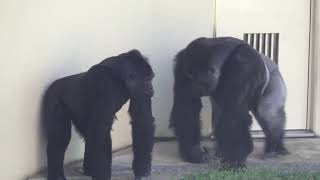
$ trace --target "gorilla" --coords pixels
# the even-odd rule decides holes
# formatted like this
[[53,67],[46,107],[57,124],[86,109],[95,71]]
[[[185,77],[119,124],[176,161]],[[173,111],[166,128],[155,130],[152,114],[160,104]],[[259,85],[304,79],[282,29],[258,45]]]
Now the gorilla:
[[222,37],[218,38],[199,38],[193,41],[184,49],[179,52],[175,59],[174,78],[174,102],[170,118],[170,127],[173,128],[179,143],[179,151],[182,158],[188,162],[197,163],[207,162],[209,157],[207,152],[203,151],[200,146],[200,111],[202,107],[200,96],[210,96],[212,100],[212,105],[214,110],[213,117],[216,129],[214,133],[217,143],[217,147],[216,154],[220,154],[223,167],[228,168],[232,168],[245,167],[246,158],[253,148],[253,144],[250,133],[250,127],[252,122],[252,118],[249,112],[252,112],[266,135],[265,144],[265,157],[273,157],[277,155],[286,155],[288,152],[283,143],[285,120],[285,108],[286,90],[284,82],[277,65],[269,58],[260,53],[254,49],[244,41],[230,37]]
[[106,59],[90,68],[88,71],[59,79],[52,83],[46,92],[43,107],[43,116],[46,125],[47,135],[48,180],[65,180],[63,169],[64,154],[69,143],[71,135],[71,120],[85,142],[85,149],[83,169],[85,174],[92,177],[93,180],[106,180],[111,178],[112,144],[110,133],[116,112],[130,99],[129,113],[131,117],[134,159],[132,165],[136,180],[145,179],[149,179],[151,167],[151,163],[154,133],[155,129],[151,106],[151,98],[153,94],[152,80],[154,76],[153,71],[146,58],[142,56],[138,50],[131,50],[131,51],[112,57]]

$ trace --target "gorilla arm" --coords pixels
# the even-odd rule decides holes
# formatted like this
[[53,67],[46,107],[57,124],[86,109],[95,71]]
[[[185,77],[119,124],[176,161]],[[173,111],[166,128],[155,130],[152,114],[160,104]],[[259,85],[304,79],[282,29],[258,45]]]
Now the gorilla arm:
[[132,119],[131,122],[132,128],[133,148],[134,158],[132,166],[133,166],[134,173],[137,177],[150,176],[151,166],[152,155],[154,132],[155,130],[154,119],[152,115],[151,102],[151,97],[146,96],[144,97],[130,99],[129,113]]
[[202,106],[200,97],[194,97],[192,93],[191,84],[181,72],[176,69],[175,81],[174,90],[174,101],[170,117],[170,125],[174,130],[175,134],[177,137],[179,144],[179,150],[182,158],[189,162],[198,163],[202,163],[208,161],[207,153],[203,152],[200,147],[200,140],[201,136],[200,127],[200,113]]
[[223,65],[221,71],[221,76],[216,90],[213,94],[213,97],[220,110],[215,135],[222,158],[222,163],[228,167],[239,167],[243,166],[249,153],[251,152],[253,147],[250,133],[251,117],[249,113],[250,107],[253,102],[260,91],[258,91],[263,85],[265,77],[265,68],[263,62],[260,58],[260,55],[249,46],[247,45],[240,45]]

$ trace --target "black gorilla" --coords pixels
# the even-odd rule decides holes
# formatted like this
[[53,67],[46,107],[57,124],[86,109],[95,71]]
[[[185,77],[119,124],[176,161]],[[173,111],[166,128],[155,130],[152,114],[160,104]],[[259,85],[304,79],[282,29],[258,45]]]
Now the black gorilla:
[[128,99],[130,99],[129,113],[131,117],[134,159],[132,164],[134,173],[137,179],[149,177],[151,167],[151,163],[154,133],[155,128],[151,108],[151,98],[153,95],[152,79],[154,74],[146,59],[137,50],[133,50],[114,57],[111,57],[92,67],[86,72],[59,79],[52,83],[48,89],[44,101],[44,117],[46,125],[48,142],[47,147],[48,169],[48,180],[64,180],[63,163],[65,151],[69,143],[71,135],[71,120],[80,134],[85,139],[85,149],[83,169],[86,175],[92,176],[94,180],[103,180],[110,179],[111,175],[111,164],[112,148],[110,132],[115,114]]
[[279,154],[284,155],[288,153],[283,143],[284,128],[285,122],[285,113],[284,108],[286,95],[286,91],[284,82],[277,66],[272,60],[256,51],[245,42],[241,40],[229,37],[223,37],[219,38],[200,38],[193,41],[184,49],[177,54],[176,59],[174,73],[175,78],[174,89],[174,103],[171,114],[170,123],[174,130],[179,142],[179,148],[181,156],[187,161],[197,163],[206,162],[208,159],[207,153],[201,150],[200,145],[200,123],[199,116],[202,106],[200,96],[211,96],[212,102],[214,108],[215,136],[217,140],[217,150],[221,155],[223,165],[227,167],[238,167],[245,166],[245,162],[248,155],[252,150],[253,146],[250,134],[250,127],[252,120],[249,111],[253,113],[264,131],[266,138],[265,155],[268,157]]

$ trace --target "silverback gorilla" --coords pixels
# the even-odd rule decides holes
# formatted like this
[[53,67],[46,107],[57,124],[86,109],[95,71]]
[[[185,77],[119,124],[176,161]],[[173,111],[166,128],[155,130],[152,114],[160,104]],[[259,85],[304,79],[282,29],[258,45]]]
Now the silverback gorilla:
[[251,47],[245,42],[236,38],[226,37],[219,38],[200,38],[193,41],[184,49],[177,54],[175,61],[175,65],[174,74],[175,78],[174,89],[174,102],[170,119],[170,126],[173,127],[179,143],[179,150],[183,159],[190,162],[197,163],[206,162],[209,156],[200,147],[200,111],[202,107],[200,96],[210,96],[214,107],[215,137],[217,141],[217,150],[221,156],[221,160],[223,167],[230,168],[245,167],[246,158],[253,148],[250,132],[252,118],[249,113],[250,110],[255,116],[263,130],[266,136],[265,157],[272,157],[279,154],[284,155],[288,153],[283,143],[285,116],[284,106],[285,106],[286,91],[284,82],[277,66],[274,62]]
[[47,133],[48,180],[65,180],[63,169],[63,163],[65,151],[69,143],[71,135],[71,120],[85,141],[85,149],[83,169],[86,175],[92,176],[93,180],[106,180],[111,178],[111,170],[112,142],[110,134],[115,114],[128,99],[130,99],[129,113],[131,117],[134,159],[132,165],[136,179],[148,179],[150,174],[154,132],[155,128],[151,108],[151,98],[153,94],[152,80],[154,74],[146,59],[137,50],[133,50],[114,57],[111,57],[92,67],[86,72],[70,76],[57,80],[50,85],[45,96],[43,110]]

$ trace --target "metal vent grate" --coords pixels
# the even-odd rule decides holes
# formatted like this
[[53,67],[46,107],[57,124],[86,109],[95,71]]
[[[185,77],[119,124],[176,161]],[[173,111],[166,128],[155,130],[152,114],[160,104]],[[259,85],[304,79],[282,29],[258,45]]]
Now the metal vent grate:
[[247,42],[250,45],[261,53],[269,57],[275,62],[278,64],[279,44],[279,33],[245,33],[243,37],[243,40]]

